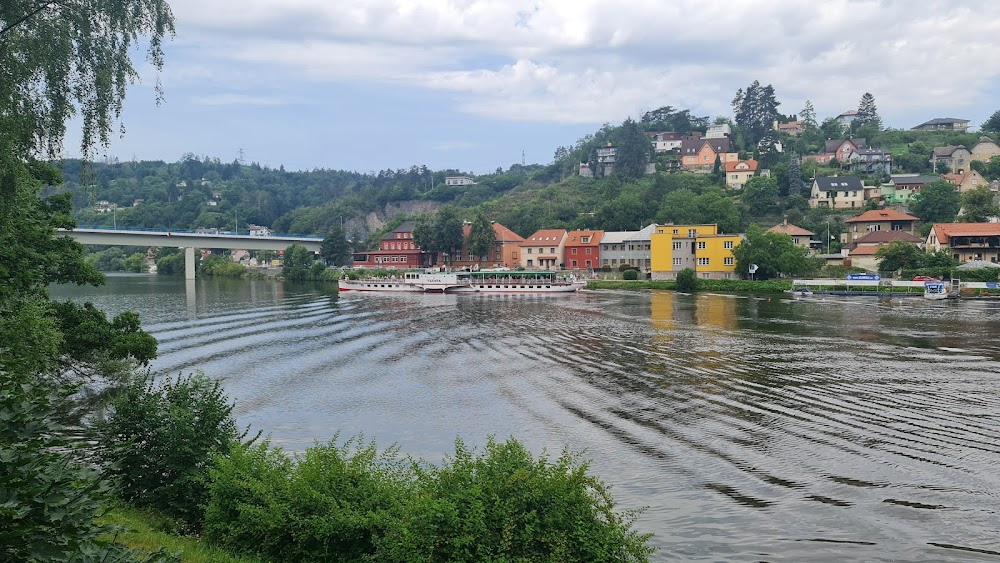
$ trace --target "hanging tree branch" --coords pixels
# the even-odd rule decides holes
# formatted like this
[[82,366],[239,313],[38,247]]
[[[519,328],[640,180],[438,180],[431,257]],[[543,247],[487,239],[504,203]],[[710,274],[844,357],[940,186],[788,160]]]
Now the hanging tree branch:
[[4,28],[0,29],[0,39],[2,37],[14,28],[48,8],[54,5],[62,4],[63,0],[49,0],[30,12],[19,18]]

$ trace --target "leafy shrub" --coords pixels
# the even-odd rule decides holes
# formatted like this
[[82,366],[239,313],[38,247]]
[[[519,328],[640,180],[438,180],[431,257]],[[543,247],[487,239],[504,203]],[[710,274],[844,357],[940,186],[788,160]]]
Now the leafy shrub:
[[588,474],[588,464],[580,461],[579,455],[565,451],[553,463],[543,454],[537,459],[514,438],[499,444],[491,438],[483,455],[477,455],[458,440],[455,455],[440,468],[429,467],[419,468],[419,492],[404,518],[379,544],[378,560],[385,561],[645,561],[653,549],[645,543],[650,535],[638,533],[631,528],[637,512],[617,513],[607,487],[597,478]]
[[636,269],[636,267],[626,263],[622,263],[618,268],[619,272],[624,272],[631,269]]
[[214,255],[206,257],[202,260],[200,269],[202,273],[213,276],[228,277],[242,277],[246,272],[245,266],[227,257]]
[[[118,562],[139,560],[133,552],[107,539],[107,529],[96,524],[96,520],[111,487],[84,459],[81,445],[64,437],[65,430],[56,420],[71,389],[51,389],[42,378],[20,381],[0,371],[0,506],[0,561],[91,562]],[[165,561],[167,556],[160,552],[144,560]]]
[[217,382],[198,372],[185,377],[178,375],[176,380],[168,379],[157,385],[149,375],[138,377],[127,383],[121,393],[112,400],[107,417],[95,424],[95,432],[101,447],[99,454],[106,465],[105,473],[114,478],[124,499],[139,506],[152,508],[177,519],[186,527],[197,529],[201,526],[204,506],[207,502],[209,471],[214,455],[228,451],[231,445],[246,436],[240,433],[232,416],[233,405],[228,401]]
[[375,560],[376,541],[398,523],[403,505],[412,495],[412,475],[393,447],[380,453],[373,442],[365,444],[359,436],[337,446],[338,434],[328,443],[314,446],[293,461],[277,449],[270,449],[266,443],[255,447],[234,446],[228,458],[220,458],[212,472],[211,499],[206,510],[204,535],[212,542],[237,551],[248,551],[275,561],[313,562]]
[[634,269],[630,269],[623,271],[622,276],[624,280],[631,280],[633,281],[638,279],[638,271]]
[[690,268],[686,268],[678,272],[676,279],[676,290],[684,292],[695,292],[698,288],[698,282],[699,282],[693,269]]

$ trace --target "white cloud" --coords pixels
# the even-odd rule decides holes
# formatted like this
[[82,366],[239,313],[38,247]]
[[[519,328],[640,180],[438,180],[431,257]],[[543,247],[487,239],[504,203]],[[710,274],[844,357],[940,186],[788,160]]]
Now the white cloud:
[[[988,100],[988,90],[1000,75],[1000,43],[990,40],[1000,34],[1000,4],[955,0],[914,3],[888,0],[831,0],[823,3],[756,1],[685,0],[615,3],[604,0],[539,2],[527,0],[341,0],[219,0],[208,3],[174,0],[180,35],[204,54],[201,64],[264,65],[290,79],[320,82],[365,82],[426,88],[451,93],[461,111],[500,119],[571,123],[615,121],[661,105],[687,106],[702,114],[727,114],[734,91],[755,79],[775,85],[784,113],[797,113],[807,97],[823,115],[834,115],[855,106],[864,92],[872,92],[884,116],[893,126],[911,126],[916,116],[963,115]],[[248,83],[273,81],[272,71],[258,69],[243,77]]]

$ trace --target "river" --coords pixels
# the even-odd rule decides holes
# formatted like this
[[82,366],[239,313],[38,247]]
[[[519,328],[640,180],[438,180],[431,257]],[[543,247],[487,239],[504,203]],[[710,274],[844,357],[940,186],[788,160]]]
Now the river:
[[89,300],[112,314],[134,309],[160,344],[154,370],[167,374],[200,370],[223,381],[241,423],[264,431],[274,444],[297,452],[340,431],[343,437],[362,433],[384,447],[396,442],[403,452],[435,462],[452,451],[455,437],[480,447],[489,435],[517,437],[534,451],[585,450],[594,472],[610,485],[621,509],[645,507],[636,528],[654,533],[655,560],[768,561],[1000,561],[1000,302],[931,302],[916,298],[883,303],[874,298],[688,295],[666,291],[636,292],[586,291],[571,295],[503,296],[338,293],[330,288],[263,281],[198,279],[193,296],[180,278],[113,274],[102,288],[54,287],[54,297]]

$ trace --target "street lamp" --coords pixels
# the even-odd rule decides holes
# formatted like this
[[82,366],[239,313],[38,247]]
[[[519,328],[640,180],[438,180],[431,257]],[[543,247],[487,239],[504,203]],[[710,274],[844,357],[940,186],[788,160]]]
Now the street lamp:
[[117,204],[112,204],[113,216],[113,230],[117,230],[116,213],[117,208]]
[[830,252],[830,242],[831,238],[830,231],[830,224],[829,220],[826,221],[827,227],[827,241],[826,239],[827,247],[827,254],[831,253]]

